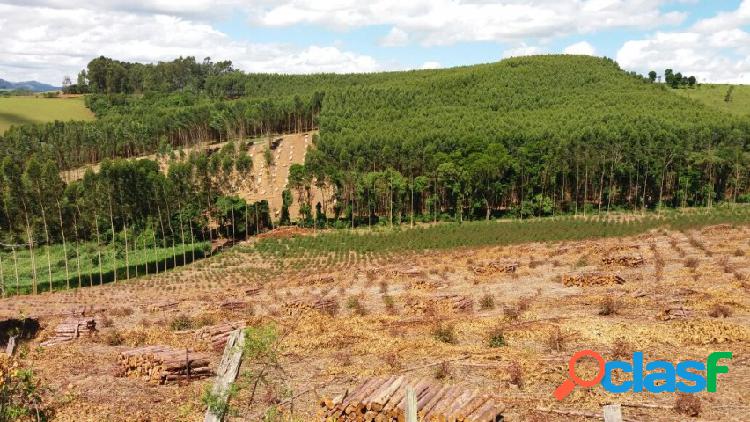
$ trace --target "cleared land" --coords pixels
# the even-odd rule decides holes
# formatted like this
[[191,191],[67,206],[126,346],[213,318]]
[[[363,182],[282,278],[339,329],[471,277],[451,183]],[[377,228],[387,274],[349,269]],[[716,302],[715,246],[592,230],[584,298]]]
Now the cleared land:
[[[694,89],[678,89],[673,91],[679,95],[694,99],[702,102],[711,107],[727,112],[739,115],[750,116],[750,86],[746,85],[701,84]],[[729,96],[727,101],[727,97],[730,87],[733,87]]]
[[16,96],[12,97],[0,97],[0,135],[12,126],[34,123],[42,123],[58,120],[62,121],[73,120],[94,120],[94,114],[85,107],[83,97],[65,98],[46,98],[34,96]]
[[[625,403],[624,416],[632,420],[673,420],[686,418],[674,410],[675,395],[640,394],[609,395],[602,388],[578,389],[563,403],[557,403],[551,393],[565,378],[568,358],[577,350],[591,348],[610,358],[626,359],[633,351],[644,351],[648,359],[703,360],[713,351],[728,350],[736,354],[728,374],[719,375],[719,394],[700,393],[702,419],[717,420],[750,412],[750,366],[744,357],[750,350],[750,259],[750,229],[741,213],[712,218],[699,216],[670,220],[629,218],[618,223],[566,220],[519,223],[475,223],[419,229],[425,232],[389,231],[373,235],[358,233],[362,240],[352,245],[337,242],[339,232],[279,239],[269,233],[256,245],[237,248],[177,270],[128,283],[2,300],[0,306],[2,316],[28,315],[40,318],[45,330],[27,345],[22,358],[52,390],[49,394],[59,420],[199,420],[202,414],[201,391],[212,381],[205,379],[182,384],[158,385],[120,373],[120,353],[138,346],[160,345],[206,352],[214,369],[221,355],[196,333],[184,329],[240,320],[253,328],[273,324],[279,333],[278,363],[284,372],[274,371],[268,383],[260,383],[251,404],[252,378],[239,378],[242,387],[232,401],[237,420],[255,420],[276,405],[288,414],[292,400],[295,416],[303,420],[318,420],[320,397],[333,397],[373,376],[405,375],[411,379],[427,378],[489,392],[502,402],[509,420],[573,420],[577,418],[538,410],[599,412],[603,403]],[[46,349],[35,348],[71,310],[86,306],[98,321],[99,334]],[[397,243],[409,237],[437,249],[421,251],[418,241],[399,248]],[[598,239],[569,238],[572,227],[579,227],[580,237],[611,236]],[[325,301],[339,305],[320,311],[308,308]],[[259,372],[262,368],[248,359],[241,370]],[[450,241],[457,236],[470,247],[454,248]],[[591,369],[583,364],[578,373],[585,378]]]

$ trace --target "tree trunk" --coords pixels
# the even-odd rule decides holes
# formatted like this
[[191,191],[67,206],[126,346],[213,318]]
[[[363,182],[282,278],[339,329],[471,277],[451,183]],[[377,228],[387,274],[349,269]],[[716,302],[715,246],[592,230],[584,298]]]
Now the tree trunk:
[[[40,204],[42,214],[44,231],[45,231],[46,249],[45,247],[46,256],[48,267],[48,278],[49,290],[51,293],[53,288],[52,281],[51,265],[50,250],[51,246],[50,241],[48,227],[46,219],[46,214],[44,206]],[[41,200],[41,194],[40,196],[40,202]]]
[[[113,282],[116,283],[117,281],[117,268],[116,245],[116,239],[115,241],[116,233],[114,224],[112,204],[111,197],[109,203],[110,219],[112,234],[112,242],[113,250],[112,254],[113,258]],[[101,278],[100,281],[101,284]]]
[[66,278],[66,287],[69,291],[70,287],[70,282],[68,262],[66,241],[64,231],[64,225],[59,201],[58,199],[57,205],[60,223],[62,240],[64,253],[65,270]]
[[125,252],[126,274],[126,280],[129,280],[130,276],[129,257],[129,249],[128,234],[127,217],[124,218],[123,226],[125,245]]
[[99,285],[103,285],[103,271],[101,255],[101,250],[100,233],[98,223],[98,216],[96,212],[94,212],[95,221],[95,225],[97,244],[98,270],[99,268]]
[[12,253],[14,264],[14,270],[16,282],[16,295],[20,295],[20,279],[18,271],[17,258],[15,247],[12,247]]
[[5,281],[3,267],[2,257],[0,254],[0,288],[2,297],[5,298],[6,296],[5,285]]
[[27,237],[29,244],[30,257],[32,266],[32,290],[33,294],[37,294],[37,278],[35,257],[34,254],[33,241],[28,215],[25,204],[24,205],[24,213],[27,233]]

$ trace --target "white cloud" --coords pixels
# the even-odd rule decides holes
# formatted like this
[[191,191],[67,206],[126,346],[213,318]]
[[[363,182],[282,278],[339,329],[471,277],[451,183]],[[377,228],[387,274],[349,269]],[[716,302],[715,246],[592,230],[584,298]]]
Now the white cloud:
[[715,17],[700,20],[688,29],[677,32],[659,31],[645,39],[626,41],[615,56],[622,67],[628,69],[645,73],[652,69],[660,73],[668,67],[687,75],[694,75],[701,81],[724,83],[750,83],[750,34],[742,28],[750,23],[750,0],[744,0],[736,11],[718,13]]
[[232,59],[236,67],[249,71],[296,73],[327,72],[364,72],[380,70],[380,65],[371,57],[346,51],[334,46],[325,47],[313,46],[303,48],[280,44],[261,44],[233,40],[208,24],[163,14],[140,14],[123,11],[104,11],[81,9],[58,9],[47,7],[28,7],[0,4],[0,32],[2,36],[2,47],[0,51],[0,77],[10,80],[38,80],[58,85],[65,74],[74,77],[92,58],[103,55],[123,60],[149,62],[172,59],[178,56],[194,55],[198,61],[207,55],[216,60]]
[[564,54],[577,55],[587,55],[591,56],[596,55],[595,48],[591,44],[586,41],[582,41],[568,46],[563,50]]
[[460,0],[376,0],[365,2],[353,0],[322,1],[316,0],[286,0],[271,3],[255,2],[251,16],[254,23],[271,26],[287,26],[302,23],[323,25],[330,28],[344,29],[372,25],[391,25],[408,34],[423,45],[447,45],[459,42],[478,41],[518,42],[530,38],[548,38],[570,34],[587,33],[606,28],[652,28],[658,25],[681,23],[687,15],[680,12],[662,13],[659,7],[670,0],[537,0],[533,1],[511,0],[500,2]]
[[394,26],[387,35],[380,40],[380,45],[386,47],[398,47],[403,46],[407,44],[409,40],[409,35],[404,31]]
[[503,51],[502,58],[525,56],[544,54],[547,52],[544,48],[537,46],[529,46],[522,44],[513,48],[507,49]]
[[442,64],[440,62],[434,61],[427,61],[422,64],[421,69],[439,69],[443,68]]

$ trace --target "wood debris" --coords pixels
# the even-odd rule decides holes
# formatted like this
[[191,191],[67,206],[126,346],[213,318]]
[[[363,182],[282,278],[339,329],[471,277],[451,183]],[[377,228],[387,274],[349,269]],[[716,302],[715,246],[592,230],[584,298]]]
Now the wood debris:
[[162,384],[202,378],[212,375],[209,365],[208,355],[190,351],[186,349],[176,349],[166,346],[155,345],[142,347],[121,353],[119,360],[124,373],[128,377],[140,378],[155,384]]
[[237,321],[233,322],[230,322],[204,327],[195,332],[198,339],[208,342],[214,351],[222,350],[227,342],[228,339],[232,332],[238,329],[244,328],[246,325],[244,321]]
[[55,329],[55,333],[53,337],[45,341],[40,344],[41,347],[48,347],[74,340],[83,335],[90,336],[96,331],[96,323],[94,318],[86,318],[82,319],[70,319],[58,325]]
[[472,272],[477,275],[490,275],[494,274],[499,273],[511,274],[516,272],[519,265],[518,262],[496,261],[491,261],[489,262],[475,265],[471,267]]
[[444,385],[426,377],[412,383],[403,376],[369,378],[356,388],[333,399],[323,398],[320,403],[326,420],[349,421],[405,421],[406,391],[407,387],[412,387],[416,395],[418,420],[426,421],[502,421],[504,408],[493,396],[479,394],[477,391],[455,386]]
[[419,277],[423,277],[425,274],[424,270],[418,267],[411,267],[409,268],[400,268],[392,269],[386,272],[387,275],[392,277],[401,276],[413,278]]
[[333,314],[338,310],[339,306],[335,299],[321,298],[312,301],[298,300],[286,303],[284,306],[290,316],[303,312],[314,310],[329,314]]
[[245,290],[245,295],[248,296],[255,296],[259,294],[260,294],[262,288],[259,286],[254,286]]
[[324,274],[320,275],[315,275],[305,278],[301,284],[304,285],[312,285],[329,284],[335,282],[335,276],[328,274]]
[[162,311],[173,310],[177,308],[179,304],[179,302],[175,301],[171,301],[169,302],[165,302],[154,304],[150,306],[149,306],[148,310],[153,312],[156,311]]
[[407,299],[406,304],[411,311],[417,313],[427,313],[441,311],[459,312],[460,311],[469,311],[473,310],[474,300],[467,296],[451,294],[449,295],[442,295],[424,298],[411,298]]
[[562,284],[567,287],[576,286],[580,287],[593,286],[601,286],[625,283],[625,280],[617,274],[611,273],[589,272],[590,273],[568,274],[562,276]]
[[660,320],[665,321],[676,319],[681,319],[693,316],[693,312],[679,304],[672,304],[664,307],[659,317]]
[[250,302],[240,301],[226,301],[219,304],[219,308],[226,310],[241,310],[246,309],[250,306]]
[[641,266],[645,263],[645,259],[640,255],[631,254],[623,253],[612,255],[602,258],[603,264],[608,265],[615,265],[627,267],[637,267]]

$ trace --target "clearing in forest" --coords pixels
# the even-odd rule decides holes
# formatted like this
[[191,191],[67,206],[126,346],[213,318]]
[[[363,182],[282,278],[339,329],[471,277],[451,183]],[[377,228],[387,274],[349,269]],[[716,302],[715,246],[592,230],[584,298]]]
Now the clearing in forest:
[[12,126],[17,126],[25,124],[50,122],[58,120],[62,121],[71,120],[93,120],[95,115],[85,106],[83,97],[63,98],[47,98],[35,96],[12,96],[10,97],[0,97],[0,135]]

